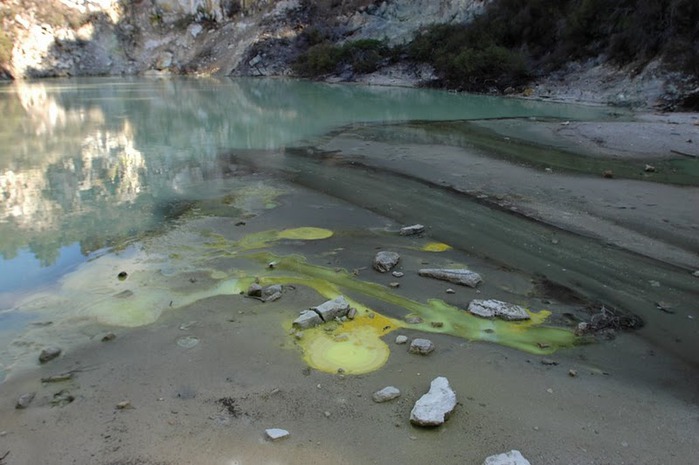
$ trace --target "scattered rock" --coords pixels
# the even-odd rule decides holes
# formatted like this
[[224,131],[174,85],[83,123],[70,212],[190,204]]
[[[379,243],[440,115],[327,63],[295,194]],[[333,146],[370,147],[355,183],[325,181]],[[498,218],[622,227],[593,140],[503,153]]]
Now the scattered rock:
[[381,403],[389,401],[394,399],[400,396],[400,390],[393,386],[388,386],[378,391],[373,394],[372,398],[374,402]]
[[382,273],[388,272],[397,265],[400,260],[400,256],[398,253],[389,251],[381,251],[376,254],[373,263],[373,268],[378,271]]
[[322,324],[323,322],[319,314],[312,310],[304,310],[296,320],[292,324],[295,328],[306,329]]
[[65,372],[67,373],[63,373],[46,377],[41,378],[41,382],[46,383],[53,383],[67,381],[72,379],[74,375],[72,372]]
[[657,309],[663,312],[671,314],[673,314],[676,312],[672,309],[672,305],[666,302],[662,301],[655,303]]
[[655,172],[656,170],[657,169],[653,166],[648,164],[646,164],[644,170],[646,172]]
[[420,269],[418,273],[420,276],[443,280],[454,283],[464,285],[475,288],[482,280],[481,276],[479,274],[466,269]]
[[177,342],[176,340],[177,345],[183,348],[188,349],[195,347],[199,342],[199,338],[195,337],[197,336],[187,335],[189,336],[184,336],[177,339]]
[[266,429],[265,432],[266,435],[269,440],[274,441],[285,438],[289,436],[289,432],[286,430],[278,428],[272,428],[270,429]]
[[56,406],[62,407],[71,403],[75,400],[75,396],[72,395],[69,391],[65,390],[61,390],[53,395],[53,397],[51,401],[51,405]]
[[474,299],[469,303],[468,310],[472,314],[486,318],[490,318],[497,317],[506,320],[527,320],[531,318],[523,307],[493,299],[487,300],[480,300]]
[[395,340],[395,343],[398,344],[403,344],[407,343],[408,339],[408,337],[404,335],[398,335]]
[[559,363],[557,361],[550,359],[546,358],[541,360],[541,364],[543,365],[550,366],[557,366]]
[[571,377],[576,377],[577,375],[577,370],[573,369],[571,369],[568,371],[568,375]]
[[511,450],[511,451],[504,453],[487,457],[482,465],[531,465],[529,461],[525,458],[522,455],[518,450]]
[[406,316],[406,318],[405,319],[408,324],[420,324],[424,321],[423,320],[421,317],[417,316]]
[[432,352],[435,348],[434,344],[430,340],[422,338],[415,338],[411,343],[409,348],[409,352],[415,354],[426,355]]
[[392,288],[396,288],[400,287],[400,283],[396,282],[392,282],[388,285]]
[[338,296],[336,299],[327,301],[319,306],[310,308],[319,315],[324,322],[327,322],[347,315],[350,309],[350,305],[343,296]]
[[261,297],[264,302],[273,302],[279,299],[282,295],[283,289],[281,285],[272,285],[262,288],[261,293]]
[[399,271],[394,271],[391,273],[394,277],[399,278],[400,278],[404,276],[404,273]]
[[247,295],[251,297],[262,297],[262,287],[260,284],[256,283],[252,283],[247,290]]
[[699,277],[699,270],[692,272],[692,276],[697,277]]
[[410,226],[404,227],[400,229],[400,235],[402,236],[406,236],[420,234],[424,233],[425,229],[425,226],[420,224],[416,224]]
[[49,347],[42,350],[39,356],[39,362],[43,364],[56,358],[62,353],[62,349],[55,347]]
[[424,426],[439,426],[445,422],[456,406],[456,395],[449,385],[447,378],[443,377],[437,377],[431,383],[429,391],[418,400],[412,410],[410,416],[410,422],[415,425]]
[[355,319],[357,314],[357,312],[356,308],[352,307],[351,307],[348,312],[347,314],[347,318],[351,320]]
[[133,407],[130,401],[126,400],[125,400],[116,404],[116,409],[121,410],[128,409],[132,409]]
[[108,342],[113,340],[117,337],[116,336],[113,332],[110,332],[101,338],[102,342]]
[[451,288],[447,288],[445,292],[448,294],[455,294],[455,290]]
[[604,170],[602,173],[602,177],[610,179],[614,177],[614,174],[612,170]]
[[26,409],[33,400],[35,397],[36,393],[32,392],[28,393],[25,393],[19,396],[17,400],[15,408],[18,409]]

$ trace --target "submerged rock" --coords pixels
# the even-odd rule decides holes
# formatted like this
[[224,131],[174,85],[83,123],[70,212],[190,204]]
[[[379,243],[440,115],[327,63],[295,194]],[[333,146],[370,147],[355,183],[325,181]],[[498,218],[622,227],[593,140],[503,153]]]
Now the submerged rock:
[[415,425],[422,426],[438,426],[444,423],[456,406],[456,394],[451,388],[446,377],[437,377],[431,383],[429,391],[420,398],[415,404],[411,412],[410,418],[410,422]]
[[522,455],[518,450],[511,450],[511,451],[504,453],[487,457],[482,465],[531,465],[529,461],[525,458]]
[[376,254],[373,263],[373,268],[378,271],[382,273],[388,272],[397,265],[400,260],[400,256],[398,253],[389,251],[381,251]]
[[432,352],[435,348],[434,344],[430,340],[422,338],[415,338],[411,343],[409,348],[409,352],[415,354],[426,355]]
[[389,401],[394,399],[400,396],[400,390],[393,386],[388,386],[378,391],[373,394],[372,398],[374,402],[381,403]]
[[32,392],[28,393],[26,393],[19,396],[17,400],[15,408],[18,409],[24,409],[28,407],[35,397],[36,393]]
[[49,347],[42,350],[39,356],[39,362],[43,364],[56,358],[62,353],[62,349],[55,347]]
[[490,318],[497,317],[506,320],[514,321],[517,320],[526,320],[530,319],[530,316],[523,307],[498,300],[491,299],[489,300],[473,300],[469,303],[468,310],[472,314],[486,318]]
[[425,226],[421,224],[416,224],[410,226],[404,227],[400,229],[400,235],[402,236],[406,236],[420,234],[424,233],[425,229]]
[[464,285],[475,288],[482,280],[481,276],[479,274],[466,269],[420,269],[418,273],[420,276],[443,280],[454,283]]

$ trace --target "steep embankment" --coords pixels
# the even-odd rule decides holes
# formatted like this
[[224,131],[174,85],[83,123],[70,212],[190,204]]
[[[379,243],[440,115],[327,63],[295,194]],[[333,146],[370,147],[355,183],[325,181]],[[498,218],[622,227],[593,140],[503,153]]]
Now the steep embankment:
[[[690,19],[699,16],[699,6],[688,0],[674,0],[655,9],[626,11],[602,2],[560,1],[554,7],[541,1],[453,0],[437,2],[426,0],[342,0],[139,0],[3,0],[0,4],[0,76],[9,79],[58,76],[123,75],[151,73],[240,75],[296,75],[323,79],[397,85],[429,84],[463,90],[523,94],[529,96],[640,107],[696,107],[699,87],[693,68],[699,60],[697,27]],[[625,46],[633,42],[640,46],[625,54]],[[682,63],[673,62],[666,57],[684,56]],[[639,20],[653,26],[640,29]],[[440,29],[433,24],[447,25]]]

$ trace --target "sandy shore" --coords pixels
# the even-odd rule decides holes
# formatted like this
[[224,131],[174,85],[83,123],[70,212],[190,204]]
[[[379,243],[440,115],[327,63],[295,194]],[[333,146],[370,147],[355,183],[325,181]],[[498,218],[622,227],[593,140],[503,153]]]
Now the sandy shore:
[[[383,337],[392,352],[384,368],[369,374],[348,376],[309,370],[289,333],[289,322],[301,309],[318,304],[319,296],[307,287],[296,287],[274,303],[263,303],[236,295],[212,295],[163,314],[153,323],[133,330],[98,324],[77,315],[71,323],[79,326],[79,342],[54,361],[31,368],[0,385],[0,455],[6,465],[65,464],[141,465],[325,464],[452,463],[480,465],[487,456],[517,448],[535,465],[585,464],[684,465],[693,461],[699,448],[699,398],[697,370],[634,333],[619,334],[614,340],[562,350],[546,359],[488,343],[474,342],[443,334],[429,334],[438,349],[427,357],[415,356],[393,342],[396,335],[425,336],[420,331],[400,330]],[[667,263],[688,273],[699,268],[699,188],[542,170],[493,159],[457,147],[410,144],[393,145],[357,139],[350,132],[328,139],[321,148],[376,166],[423,177],[514,210],[532,218]],[[548,123],[516,128],[519,135],[546,144],[579,147],[600,156],[630,160],[666,159],[676,152],[698,155],[699,129],[697,115],[638,115],[634,121],[607,123]],[[402,225],[317,193],[305,193],[268,214],[247,219],[246,231],[267,230],[282,218],[311,222],[319,210],[335,212],[328,219],[346,234],[325,245],[290,244],[287,251],[315,257],[325,265],[357,269],[386,238],[355,231],[394,230]],[[434,429],[413,428],[408,421],[411,408],[435,376],[446,376],[457,394],[458,408],[444,426]],[[400,291],[412,297],[444,295],[444,285],[406,280]],[[526,296],[526,280],[513,274],[491,291]],[[372,392],[391,384],[403,391],[400,399],[381,405],[371,401]],[[265,428],[287,428],[291,437],[278,442],[264,440]],[[426,260],[441,260],[407,250],[404,271]],[[29,391],[37,394],[28,409],[15,409],[16,398]],[[70,372],[74,378],[58,383],[41,383],[41,377]],[[387,278],[361,270],[360,279],[388,284]],[[471,259],[454,250],[442,261],[467,262]],[[200,343],[187,349],[176,342],[186,336],[195,336]],[[233,219],[219,227],[222,234],[237,235]],[[342,247],[361,236],[362,254]],[[475,296],[475,290],[457,290],[455,302]],[[697,309],[688,309],[685,325],[697,325]],[[100,339],[108,331],[115,331],[116,339],[105,343]],[[48,333],[61,340],[61,328],[47,328]],[[493,131],[511,131],[504,122]],[[217,266],[233,266],[224,258]],[[34,340],[31,351],[44,341]]]

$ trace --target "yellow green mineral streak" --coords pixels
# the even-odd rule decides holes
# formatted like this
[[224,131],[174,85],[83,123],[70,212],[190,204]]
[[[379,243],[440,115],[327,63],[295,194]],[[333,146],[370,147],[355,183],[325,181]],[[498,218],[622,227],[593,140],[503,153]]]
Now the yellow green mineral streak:
[[[423,319],[423,323],[408,326],[427,332],[450,334],[472,340],[489,341],[535,354],[550,354],[559,348],[574,345],[575,335],[567,329],[541,326],[550,313],[545,310],[538,312],[529,312],[532,320],[520,322],[512,322],[495,319],[483,319],[437,299],[421,303],[396,294],[384,286],[359,280],[345,271],[337,271],[327,268],[309,264],[300,256],[277,257],[270,253],[258,252],[247,257],[263,263],[276,262],[274,270],[270,270],[263,280],[282,283],[294,283],[307,286],[314,289],[326,298],[334,298],[343,291],[352,291],[402,308]],[[393,319],[390,330],[400,327],[408,327],[407,323]],[[280,271],[294,273],[286,276],[277,276]],[[442,327],[433,327],[431,322],[442,322]]]

